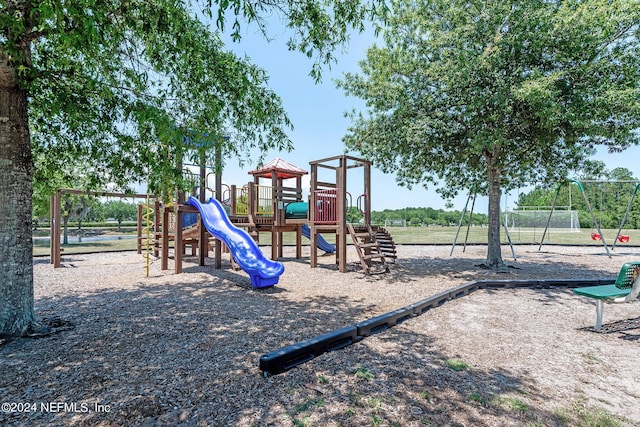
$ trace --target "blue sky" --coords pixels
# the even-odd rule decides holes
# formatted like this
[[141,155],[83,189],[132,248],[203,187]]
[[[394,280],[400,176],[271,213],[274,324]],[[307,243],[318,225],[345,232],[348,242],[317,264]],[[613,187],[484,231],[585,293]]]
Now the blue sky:
[[[289,134],[295,148],[291,153],[271,151],[266,157],[267,161],[275,157],[280,157],[302,168],[309,170],[309,162],[344,153],[342,139],[350,122],[344,116],[344,112],[354,108],[363,109],[364,105],[361,100],[345,96],[342,90],[337,89],[333,80],[342,77],[343,73],[359,71],[358,62],[365,57],[366,50],[375,40],[373,33],[353,34],[346,53],[338,56],[338,61],[330,69],[325,67],[322,82],[317,85],[308,74],[312,65],[311,60],[301,53],[289,51],[286,46],[288,36],[282,26],[273,26],[268,30],[272,41],[267,41],[253,26],[244,25],[240,43],[232,42],[229,37],[222,36],[228,48],[241,56],[246,55],[255,64],[266,70],[270,77],[269,85],[282,99],[284,107],[295,127]],[[411,190],[398,186],[393,175],[384,174],[374,167],[372,173],[372,194],[371,201],[373,210],[394,209],[408,207],[423,207],[444,208],[446,202],[432,189],[426,190],[420,186]],[[598,153],[597,159],[604,161],[610,169],[617,167],[627,167],[638,177],[637,161],[640,157],[640,148],[635,147],[621,154]],[[239,169],[237,160],[227,159],[222,181],[241,186],[251,180],[248,173],[255,165]],[[355,197],[360,191],[362,177],[350,173],[348,179],[352,184],[348,189]],[[454,209],[462,209],[468,195],[464,194],[454,199]],[[477,200],[476,207],[477,212],[486,212],[486,200]],[[511,205],[515,196],[507,196],[507,206]]]

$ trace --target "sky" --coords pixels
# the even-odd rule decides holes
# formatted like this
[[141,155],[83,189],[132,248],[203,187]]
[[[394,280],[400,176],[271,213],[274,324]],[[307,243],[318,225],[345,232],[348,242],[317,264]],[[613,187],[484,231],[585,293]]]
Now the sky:
[[[346,96],[341,89],[336,88],[334,80],[342,77],[345,72],[359,72],[358,62],[365,58],[367,48],[376,41],[373,32],[353,34],[344,54],[338,53],[336,63],[324,68],[322,83],[316,84],[309,74],[313,61],[301,53],[288,50],[286,46],[288,36],[281,25],[273,25],[268,29],[271,40],[267,41],[255,27],[245,24],[241,30],[242,40],[234,43],[227,34],[221,35],[228,48],[240,56],[248,56],[252,62],[269,73],[269,86],[282,100],[284,107],[295,129],[288,133],[294,145],[294,152],[269,152],[265,161],[280,157],[301,168],[309,170],[309,162],[343,154],[346,150],[341,140],[350,124],[344,113],[353,109],[364,111],[363,100]],[[372,183],[371,200],[372,210],[399,209],[406,207],[420,207],[445,208],[445,201],[431,187],[428,191],[419,185],[411,190],[397,185],[394,175],[384,174],[374,166],[372,170]],[[604,151],[598,153],[596,159],[604,161],[609,169],[624,167],[630,169],[638,177],[637,163],[640,158],[640,147],[635,147],[620,154],[609,154]],[[253,179],[247,172],[255,168],[255,164],[241,169],[236,159],[227,159],[223,177],[225,183],[241,186]],[[362,179],[357,172],[348,174],[348,190],[355,197],[362,192]],[[463,210],[468,194],[461,194],[453,200],[454,209]],[[476,202],[476,212],[487,212],[487,200],[480,197]],[[516,195],[506,195],[506,207],[511,207]],[[309,189],[307,180],[303,187]],[[358,153],[348,153],[357,157]]]

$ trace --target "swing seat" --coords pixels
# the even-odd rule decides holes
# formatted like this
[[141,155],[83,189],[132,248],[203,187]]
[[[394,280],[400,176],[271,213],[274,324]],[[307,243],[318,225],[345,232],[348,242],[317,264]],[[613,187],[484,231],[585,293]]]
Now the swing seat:
[[602,240],[602,236],[600,234],[593,232],[592,231],[591,236],[592,240],[596,240],[597,241]]
[[628,235],[619,235],[618,237],[618,241],[622,243],[626,243],[629,242],[630,238],[630,236]]

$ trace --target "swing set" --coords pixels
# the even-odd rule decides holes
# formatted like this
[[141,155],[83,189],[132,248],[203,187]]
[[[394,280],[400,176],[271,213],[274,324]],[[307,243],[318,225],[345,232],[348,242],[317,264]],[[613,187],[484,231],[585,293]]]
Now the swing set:
[[[468,211],[469,213],[466,232],[462,252],[465,252],[468,241],[476,199],[477,194],[473,190],[469,194],[460,218],[457,229],[451,249],[450,256],[452,256],[455,248],[464,219]],[[509,231],[506,222],[503,223],[506,238],[510,248],[513,259],[517,262],[517,259]],[[470,201],[472,208],[468,209]]]
[[[617,243],[628,243],[630,240],[630,236],[621,233],[626,222],[637,193],[640,186],[640,182],[634,181],[616,181],[570,180],[568,184],[576,184],[585,202],[592,220],[592,224],[591,239],[595,241],[600,241],[605,249],[607,255],[611,258],[609,247],[601,230],[603,202],[603,197],[602,184],[600,187],[600,201],[601,221],[598,222],[586,190],[583,183],[597,183],[601,184],[608,183],[634,183],[635,185],[623,217],[621,221],[612,245],[610,250],[614,249]],[[556,206],[558,197],[563,184],[560,184],[556,191],[542,239],[538,250],[540,250],[544,241],[544,238],[548,230],[551,217]]]

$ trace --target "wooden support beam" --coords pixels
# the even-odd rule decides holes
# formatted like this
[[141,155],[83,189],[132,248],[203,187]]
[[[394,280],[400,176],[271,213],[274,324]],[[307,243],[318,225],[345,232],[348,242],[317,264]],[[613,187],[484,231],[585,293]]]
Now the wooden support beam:
[[320,181],[316,182],[316,189],[325,188],[337,188],[337,184],[333,183],[323,182]]
[[52,217],[50,225],[50,233],[51,239],[50,243],[51,247],[51,262],[55,268],[59,268],[61,265],[61,242],[60,244],[61,233],[60,229],[61,225],[61,191],[57,191],[53,197],[52,208]]
[[339,265],[339,272],[347,272],[346,237],[347,232],[346,227],[346,211],[345,202],[346,198],[347,178],[346,158],[342,157],[340,160],[340,166],[336,172],[337,172],[336,182],[338,191],[337,196],[337,221],[338,227],[336,237],[337,260]]
[[138,204],[137,209],[137,225],[136,229],[137,235],[137,254],[141,254],[142,252],[142,232],[143,226],[142,228],[143,214],[143,206],[142,204]]
[[130,198],[144,198],[148,197],[153,198],[153,195],[141,194],[133,194],[109,192],[91,191],[73,189],[63,188],[58,191],[62,194],[90,195],[101,197],[107,197]]
[[317,267],[317,258],[318,254],[317,243],[317,231],[315,223],[316,200],[315,193],[317,189],[317,171],[318,165],[314,163],[310,163],[310,190],[308,215],[309,219],[310,233],[310,264],[311,268]]
[[163,206],[162,211],[161,249],[161,270],[168,270],[169,245],[169,218],[170,212],[167,208]]
[[174,242],[174,259],[175,273],[179,275],[182,271],[183,239],[182,233],[183,223],[182,212],[183,214],[181,207],[184,205],[177,205],[175,212],[176,217],[175,221]]

